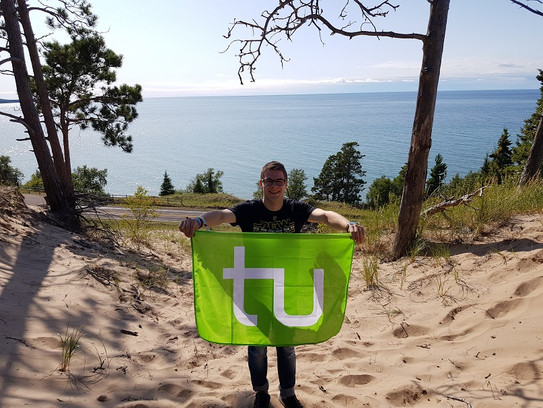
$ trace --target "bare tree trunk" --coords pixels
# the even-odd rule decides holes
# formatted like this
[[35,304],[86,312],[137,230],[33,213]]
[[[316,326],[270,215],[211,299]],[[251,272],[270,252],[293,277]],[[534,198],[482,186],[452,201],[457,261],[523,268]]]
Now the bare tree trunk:
[[519,185],[525,185],[531,180],[538,175],[538,173],[540,170],[543,159],[543,115],[539,121],[530,152],[524,167],[519,183]]
[[56,128],[55,122],[46,87],[41,64],[34,34],[29,15],[26,1],[22,1],[18,3],[18,10],[31,62],[42,113],[44,118],[47,132],[47,137],[53,156],[55,168],[60,178],[65,198],[75,209],[75,201],[71,179],[71,168],[66,165]]
[[393,251],[393,257],[397,259],[406,253],[410,243],[415,239],[424,197],[424,190],[426,179],[429,153],[431,146],[431,138],[437,93],[450,0],[434,0],[431,4],[427,37],[423,43],[423,55],[422,66],[419,81],[419,87],[410,148],[398,221],[398,229],[395,239]]
[[38,110],[33,102],[25,60],[22,38],[14,0],[1,0],[0,5],[5,23],[5,29],[9,43],[9,49],[17,91],[25,125],[28,130],[34,152],[42,177],[49,207],[52,212],[57,214],[65,225],[71,227],[77,227],[77,220],[75,216],[74,208],[69,206],[64,196],[60,178],[56,171],[46,139],[41,126]]

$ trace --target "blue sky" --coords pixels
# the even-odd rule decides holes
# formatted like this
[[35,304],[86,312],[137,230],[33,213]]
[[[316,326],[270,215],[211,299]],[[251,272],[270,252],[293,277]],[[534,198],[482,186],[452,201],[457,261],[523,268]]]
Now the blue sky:
[[[215,95],[397,91],[416,91],[422,53],[420,41],[365,37],[349,39],[324,32],[321,43],[315,29],[308,27],[298,32],[292,42],[281,40],[281,50],[290,61],[282,67],[278,58],[270,48],[266,49],[257,67],[255,83],[240,85],[237,75],[238,66],[234,48],[222,54],[230,42],[223,37],[233,20],[258,18],[263,9],[274,7],[276,0],[245,0],[225,1],[163,0],[152,4],[140,0],[90,0],[109,47],[124,57],[124,65],[118,72],[118,82],[143,85],[143,97]],[[541,46],[543,35],[543,18],[521,9],[507,0],[451,0],[440,86],[440,90],[539,88],[540,84],[535,78],[539,69],[543,69],[543,52]],[[398,10],[385,19],[376,20],[379,29],[408,33],[413,32],[426,33],[429,9],[428,0],[397,0]],[[15,98],[15,88],[11,78],[0,78],[0,98]],[[35,15],[34,25],[37,32],[43,19]],[[345,3],[329,0],[322,5]]]

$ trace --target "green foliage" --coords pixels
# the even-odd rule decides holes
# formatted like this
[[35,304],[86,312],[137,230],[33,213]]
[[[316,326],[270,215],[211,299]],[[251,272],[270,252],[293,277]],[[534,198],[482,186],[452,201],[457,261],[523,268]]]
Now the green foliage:
[[107,169],[99,170],[96,168],[89,168],[85,165],[82,167],[77,167],[72,176],[73,184],[75,192],[81,192],[89,194],[105,195],[104,187],[107,185]]
[[448,184],[443,185],[441,189],[442,195],[447,197],[454,196],[458,197],[472,192],[485,185],[487,179],[482,173],[478,172],[469,172],[463,179],[457,173]]
[[261,187],[260,186],[259,182],[256,183],[257,188],[253,193],[253,199],[257,200],[258,199],[262,199],[263,197],[263,192]]
[[447,165],[443,162],[443,158],[441,154],[437,154],[435,158],[435,164],[432,168],[430,172],[430,176],[426,183],[426,192],[427,196],[429,196],[441,187],[443,184],[447,174]]
[[392,180],[391,180],[385,176],[380,177],[373,182],[368,191],[367,198],[367,202],[370,207],[376,209],[391,203],[399,202],[401,198],[407,165],[404,165],[397,176]]
[[159,194],[160,196],[164,196],[171,195],[175,193],[175,190],[171,180],[169,176],[166,171],[165,171]]
[[147,234],[151,223],[151,218],[156,217],[156,212],[154,208],[154,198],[147,195],[148,191],[139,185],[134,195],[127,198],[122,205],[130,210],[132,214],[123,217],[124,224],[127,228],[131,239],[138,243],[142,243],[146,241]]
[[213,168],[209,168],[205,173],[197,174],[195,178],[187,188],[187,192],[190,192],[198,194],[221,193],[222,191],[222,182],[220,179],[224,172],[220,171],[215,172]]
[[365,256],[363,262],[363,273],[367,288],[370,289],[375,289],[379,286],[378,267],[379,263],[379,259],[375,256]]
[[59,334],[61,342],[62,352],[61,364],[59,369],[61,372],[65,372],[69,370],[70,363],[73,356],[79,347],[80,340],[83,334],[83,328],[77,328],[71,329],[67,328],[63,336]]
[[495,151],[489,155],[490,157],[495,164],[498,170],[503,171],[509,166],[513,164],[511,156],[512,154],[510,146],[511,146],[511,142],[509,139],[509,133],[507,129],[503,129],[503,132],[498,141],[497,147]]
[[536,110],[531,116],[530,118],[526,119],[519,135],[516,146],[512,148],[512,160],[520,166],[523,167],[529,155],[532,144],[536,133],[537,127],[543,115],[543,70],[539,70],[539,74],[536,78],[540,81],[541,85],[540,89],[541,95],[537,102]]
[[10,165],[12,159],[8,156],[0,155],[0,185],[19,186],[24,176],[22,172],[16,168]]
[[345,202],[351,204],[356,204],[360,202],[360,195],[363,189],[365,182],[362,178],[366,172],[362,170],[361,160],[364,156],[356,149],[358,142],[350,142],[344,144],[339,152],[334,155],[329,156],[324,164],[320,174],[317,178],[314,178],[314,185],[312,189],[315,199],[320,200]]
[[24,188],[31,190],[42,190],[44,189],[43,180],[41,176],[41,174],[39,170],[35,170],[37,171],[33,175],[32,173],[30,180],[23,185],[23,189]]
[[84,129],[90,127],[101,133],[105,146],[120,146],[122,151],[132,152],[132,138],[125,133],[129,123],[138,117],[135,105],[142,100],[140,85],[130,86],[124,84],[119,87],[110,85],[116,81],[115,69],[122,67],[122,57],[106,47],[104,38],[97,33],[86,30],[72,35],[71,43],[62,45],[56,41],[44,43],[45,64],[42,68],[49,93],[49,97],[57,123],[66,139],[71,125],[77,125]]
[[367,196],[367,202],[371,208],[379,208],[389,203],[390,199],[393,189],[393,184],[391,179],[383,175],[382,177],[375,179],[373,183],[370,185]]
[[286,192],[286,196],[291,199],[300,200],[307,196],[307,187],[305,183],[307,177],[303,169],[299,169],[293,168],[288,174],[288,186]]

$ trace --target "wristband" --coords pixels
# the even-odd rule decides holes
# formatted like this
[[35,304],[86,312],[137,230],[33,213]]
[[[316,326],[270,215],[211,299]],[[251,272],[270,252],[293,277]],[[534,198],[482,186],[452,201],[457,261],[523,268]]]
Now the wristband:
[[197,217],[202,221],[202,223],[206,228],[207,231],[210,231],[210,229],[207,224],[203,216],[199,216],[201,217]]
[[349,232],[349,226],[354,225],[358,225],[357,222],[354,222],[352,221],[348,223],[345,228],[346,232]]
[[199,217],[195,217],[197,218],[193,218],[197,221],[198,225],[198,229],[200,229],[202,226],[202,222],[200,218]]

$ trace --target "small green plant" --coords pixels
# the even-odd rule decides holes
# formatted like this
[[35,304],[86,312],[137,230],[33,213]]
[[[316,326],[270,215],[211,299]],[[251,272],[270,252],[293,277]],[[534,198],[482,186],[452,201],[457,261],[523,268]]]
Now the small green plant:
[[439,275],[436,276],[437,286],[437,295],[445,302],[452,299],[454,297],[450,295],[450,293],[452,286],[448,281],[449,279]]
[[424,253],[427,249],[427,243],[424,239],[420,238],[416,238],[409,248],[409,251],[408,255],[411,260],[414,260],[417,256],[421,255],[425,254]]
[[389,307],[389,304],[384,304],[386,305],[381,304],[381,306],[383,310],[383,312],[387,317],[390,323],[394,323],[393,318],[396,316],[400,315],[404,315],[402,311],[401,310],[397,308],[393,309]]
[[59,334],[61,342],[62,352],[61,364],[59,369],[61,372],[65,372],[69,370],[70,363],[73,356],[79,347],[79,343],[81,338],[83,334],[83,328],[71,328],[67,327],[64,336]]
[[436,244],[438,245],[433,245],[430,249],[431,254],[435,261],[436,265],[443,265],[442,261],[443,261],[445,265],[450,263],[450,256],[451,258],[450,250],[449,246],[444,244]]
[[365,281],[368,289],[374,289],[378,287],[379,280],[378,277],[378,267],[379,259],[375,256],[368,256],[364,258],[363,265],[363,272]]
[[139,185],[134,195],[127,198],[124,203],[123,206],[129,209],[132,213],[128,216],[123,216],[124,225],[127,227],[130,238],[137,243],[142,243],[146,242],[147,235],[150,228],[151,218],[158,216],[154,208],[154,198],[147,195],[148,191]]

